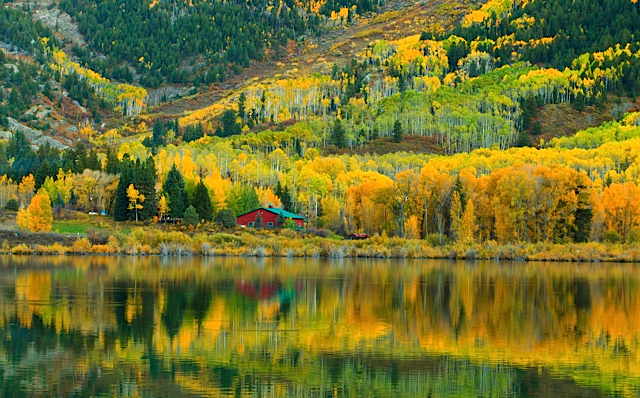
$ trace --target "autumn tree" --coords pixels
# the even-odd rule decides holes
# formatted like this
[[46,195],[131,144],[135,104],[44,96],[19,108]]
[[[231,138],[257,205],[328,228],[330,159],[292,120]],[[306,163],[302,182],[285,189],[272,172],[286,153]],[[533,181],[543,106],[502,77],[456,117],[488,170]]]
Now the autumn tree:
[[33,175],[29,174],[23,178],[18,186],[18,191],[19,201],[22,206],[26,206],[32,198],[35,190],[35,179]]
[[138,191],[133,184],[130,184],[127,189],[127,196],[129,200],[129,207],[128,205],[129,210],[134,210],[135,216],[135,221],[138,222],[138,211],[143,208],[143,204],[145,200],[145,196]]
[[28,207],[20,210],[17,215],[16,221],[19,226],[32,232],[46,232],[51,230],[53,219],[53,212],[50,199],[46,191],[41,189],[32,199]]
[[158,210],[159,220],[163,220],[169,212],[169,206],[168,201],[165,195],[161,195],[161,196],[158,202]]
[[476,240],[477,226],[475,216],[475,206],[472,200],[467,200],[463,214],[461,219],[457,236],[458,241],[464,244],[470,244]]
[[259,199],[255,189],[253,187],[244,185],[236,185],[231,190],[227,198],[227,208],[231,210],[235,216],[242,214],[260,207]]
[[608,230],[617,232],[623,240],[628,241],[634,229],[640,228],[640,187],[631,181],[624,183],[615,183],[605,188],[598,200],[597,209],[603,213],[605,224]]
[[450,212],[450,224],[451,238],[454,240],[460,240],[462,225],[463,213],[462,206],[459,193],[456,191],[454,191],[451,197]]

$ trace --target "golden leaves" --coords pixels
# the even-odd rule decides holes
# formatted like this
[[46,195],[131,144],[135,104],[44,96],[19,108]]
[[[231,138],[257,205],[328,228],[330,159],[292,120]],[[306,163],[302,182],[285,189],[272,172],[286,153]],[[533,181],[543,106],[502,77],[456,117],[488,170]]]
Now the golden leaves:
[[20,209],[16,218],[16,222],[20,228],[26,229],[32,232],[46,232],[51,230],[53,219],[53,215],[50,198],[45,190],[41,189],[33,198],[27,208]]

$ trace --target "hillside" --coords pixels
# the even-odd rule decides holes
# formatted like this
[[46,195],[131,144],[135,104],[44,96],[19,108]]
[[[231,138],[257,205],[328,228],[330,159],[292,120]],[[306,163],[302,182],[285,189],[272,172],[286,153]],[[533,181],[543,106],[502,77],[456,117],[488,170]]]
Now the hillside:
[[[20,210],[15,220],[19,228],[32,230],[48,223],[32,223],[32,215],[67,210],[107,213],[117,225],[145,226],[137,234],[123,237],[125,247],[161,246],[164,239],[182,239],[157,232],[176,229],[188,232],[186,240],[207,238],[193,233],[233,230],[235,216],[258,207],[272,205],[305,215],[311,233],[335,238],[353,233],[420,239],[431,245],[497,243],[501,245],[534,243],[637,242],[640,237],[640,172],[640,120],[637,93],[640,82],[640,4],[629,0],[520,1],[516,0],[367,3],[378,13],[343,7],[354,3],[286,4],[277,12],[267,3],[148,3],[131,0],[114,9],[114,5],[81,1],[55,4],[69,14],[81,35],[94,28],[84,50],[99,61],[91,64],[72,48],[83,44],[32,20],[27,11],[5,6],[3,31],[11,40],[7,70],[31,73],[39,84],[30,84],[13,72],[3,75],[3,111],[8,125],[17,120],[61,141],[60,135],[29,116],[28,110],[52,97],[54,110],[70,123],[72,115],[63,114],[66,97],[87,109],[77,127],[83,143],[67,150],[48,147],[14,126],[0,147],[0,206]],[[247,18],[256,38],[264,34],[275,41],[262,42],[265,55],[237,63],[231,55],[240,51],[236,45],[195,41],[188,50],[179,38],[196,29],[187,22],[243,8],[233,18]],[[178,83],[172,76],[181,70],[179,52],[188,66],[214,47],[220,46],[214,67],[230,70],[237,66],[238,75],[214,84],[195,84],[205,69],[188,74],[193,80]],[[160,28],[173,11],[186,23],[145,50],[154,62],[145,72],[130,65],[132,54],[146,42],[142,36]],[[190,87],[196,94],[154,106],[148,101],[153,84],[144,82],[155,75],[161,87]],[[292,38],[291,25],[272,38],[281,18],[303,18],[314,35]],[[121,79],[99,67],[100,51],[113,51],[111,65],[130,68],[132,79]],[[116,51],[102,41],[128,32],[129,40],[115,41]],[[612,15],[617,28],[604,24],[595,15]],[[107,13],[100,25],[89,20],[97,12]],[[252,17],[242,13],[255,8],[268,11]],[[231,18],[228,34],[243,25]],[[130,20],[142,25],[119,31]]]

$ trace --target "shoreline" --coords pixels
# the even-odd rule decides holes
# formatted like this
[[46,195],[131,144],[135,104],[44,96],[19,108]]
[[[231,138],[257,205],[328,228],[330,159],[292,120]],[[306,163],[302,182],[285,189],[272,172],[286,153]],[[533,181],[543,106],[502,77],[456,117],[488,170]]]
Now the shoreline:
[[500,258],[478,257],[468,258],[463,256],[459,257],[407,257],[393,256],[389,257],[371,256],[346,256],[342,257],[322,256],[302,256],[270,255],[258,256],[260,255],[218,254],[214,255],[192,254],[175,255],[177,254],[166,255],[155,253],[146,254],[146,253],[135,254],[121,253],[97,253],[93,252],[81,253],[56,253],[38,252],[22,253],[0,252],[0,256],[31,257],[119,257],[123,258],[140,257],[174,258],[237,258],[300,259],[347,260],[361,259],[372,260],[441,260],[474,262],[479,261],[491,261],[498,262],[505,261],[521,263],[546,262],[562,264],[573,263],[587,263],[591,264],[604,263],[611,264],[615,263],[624,264],[640,264],[640,259],[635,259],[631,260],[626,258],[586,259],[581,258],[573,259],[551,258]]
[[184,258],[195,257],[268,258],[349,259],[363,259],[495,261],[530,262],[539,261],[565,263],[640,263],[640,246],[632,244],[590,242],[586,243],[524,243],[500,244],[492,241],[483,243],[434,245],[428,241],[377,236],[364,240],[340,240],[331,238],[288,236],[259,232],[196,234],[191,235],[175,231],[170,232],[146,230],[137,230],[129,234],[117,236],[111,235],[106,243],[93,244],[86,238],[78,238],[70,246],[56,242],[52,244],[29,244],[4,241],[0,249],[0,255],[15,256],[100,256]]

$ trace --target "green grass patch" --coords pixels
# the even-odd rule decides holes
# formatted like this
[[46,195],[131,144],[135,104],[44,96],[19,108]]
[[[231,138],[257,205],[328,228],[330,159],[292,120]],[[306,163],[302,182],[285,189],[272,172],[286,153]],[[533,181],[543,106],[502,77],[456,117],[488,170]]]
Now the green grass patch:
[[57,221],[59,222],[54,222],[52,228],[53,232],[64,234],[79,234],[83,235],[86,234],[89,229],[93,229],[96,227],[91,224],[83,222],[71,221]]

